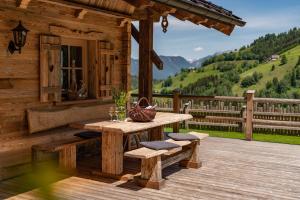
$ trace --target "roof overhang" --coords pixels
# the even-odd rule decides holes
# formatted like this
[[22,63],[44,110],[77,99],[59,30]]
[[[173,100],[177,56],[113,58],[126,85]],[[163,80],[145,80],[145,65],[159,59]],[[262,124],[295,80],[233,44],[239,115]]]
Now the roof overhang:
[[213,28],[227,35],[231,34],[235,26],[243,26],[247,23],[240,18],[232,14],[232,12],[221,7],[204,0],[138,0],[122,0],[136,7],[136,9],[133,15],[137,19],[142,16],[143,10],[147,9],[152,11],[156,17],[164,16],[169,14],[183,21],[187,20],[197,25],[202,25],[208,28]]

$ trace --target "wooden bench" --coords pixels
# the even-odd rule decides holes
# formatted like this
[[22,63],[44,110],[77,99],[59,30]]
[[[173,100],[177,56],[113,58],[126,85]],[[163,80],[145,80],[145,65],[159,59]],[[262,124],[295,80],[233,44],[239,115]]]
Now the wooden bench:
[[179,145],[181,147],[175,149],[167,150],[155,150],[143,147],[138,149],[127,152],[125,154],[126,157],[136,158],[141,159],[141,176],[135,177],[135,180],[138,185],[144,187],[156,189],[161,189],[164,185],[165,181],[162,177],[162,169],[179,162],[181,166],[189,168],[201,168],[201,162],[199,157],[200,149],[200,141],[207,137],[209,135],[195,132],[188,133],[194,135],[199,139],[194,141],[175,141],[171,139],[165,140],[168,142],[174,143]]
[[[88,143],[96,140],[101,138],[83,139],[79,137],[74,136],[75,132],[80,132],[77,129],[73,134],[70,130],[66,135],[63,127],[65,127],[74,122],[95,119],[101,119],[106,120],[108,117],[107,113],[112,104],[108,103],[109,104],[100,104],[80,106],[62,107],[52,107],[42,108],[28,109],[27,114],[29,133],[36,136],[40,135],[44,135],[44,140],[38,143],[33,144],[32,149],[32,158],[33,166],[35,166],[42,156],[42,153],[49,153],[58,152],[59,156],[59,167],[70,170],[76,169],[76,158],[77,154],[76,150],[76,146],[82,144]],[[53,131],[57,137],[52,137]],[[45,134],[49,135],[46,141]],[[58,136],[59,135],[60,133],[61,137]]]
[[63,169],[67,171],[74,171],[76,168],[77,146],[77,145],[84,144],[95,141],[101,139],[99,138],[83,139],[78,137],[74,137],[69,139],[59,141],[52,143],[41,144],[32,146],[32,162],[35,167],[40,158],[41,153],[51,153],[58,152],[59,154],[59,168]]

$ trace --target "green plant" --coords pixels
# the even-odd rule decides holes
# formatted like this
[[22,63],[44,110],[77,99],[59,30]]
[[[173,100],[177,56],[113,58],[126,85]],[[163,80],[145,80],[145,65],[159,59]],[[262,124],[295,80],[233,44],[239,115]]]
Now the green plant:
[[126,116],[126,106],[128,99],[129,101],[130,93],[123,90],[119,90],[113,87],[112,92],[113,99],[117,108],[118,112],[118,117],[120,120],[124,120]]
[[275,69],[275,65],[273,63],[271,70],[272,71],[276,70]]
[[115,88],[114,89],[113,87],[112,92],[113,99],[117,107],[122,106],[124,106],[125,107],[130,95],[128,94],[130,93],[123,90],[119,90]]
[[281,59],[281,65],[283,65],[287,63],[287,59],[286,55],[283,55]]

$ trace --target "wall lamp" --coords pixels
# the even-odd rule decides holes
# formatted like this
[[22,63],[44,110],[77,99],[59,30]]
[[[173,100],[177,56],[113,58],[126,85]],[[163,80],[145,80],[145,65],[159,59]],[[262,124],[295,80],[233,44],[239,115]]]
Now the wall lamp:
[[30,31],[28,30],[23,26],[21,21],[19,21],[19,23],[17,27],[11,30],[13,32],[14,40],[15,41],[10,41],[8,46],[8,50],[12,55],[15,51],[19,51],[20,55],[21,53],[21,48],[24,47],[24,46],[26,42],[27,33]]

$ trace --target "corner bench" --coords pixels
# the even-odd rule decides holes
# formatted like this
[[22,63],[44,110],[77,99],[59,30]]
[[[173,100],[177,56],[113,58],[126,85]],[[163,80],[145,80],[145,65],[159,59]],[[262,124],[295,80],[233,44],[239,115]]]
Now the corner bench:
[[134,150],[125,153],[124,156],[128,157],[141,159],[141,175],[135,178],[136,183],[140,186],[155,189],[161,189],[164,185],[165,181],[162,177],[162,169],[179,162],[181,166],[189,168],[201,168],[201,162],[199,157],[200,149],[200,141],[207,137],[209,135],[195,132],[190,132],[188,133],[194,135],[199,139],[192,141],[177,141],[170,139],[166,140],[166,142],[170,142],[179,145],[180,147],[168,150],[155,150],[144,147]]
[[107,113],[112,104],[108,103],[106,104],[99,104],[83,106],[59,107],[52,107],[29,109],[27,111],[28,126],[30,134],[35,134],[35,137],[39,138],[39,135],[43,135],[44,139],[33,144],[31,148],[32,162],[34,168],[39,160],[40,161],[42,157],[42,153],[51,153],[58,152],[59,156],[59,165],[60,167],[71,171],[76,169],[76,158],[77,154],[76,150],[77,145],[84,144],[94,141],[100,140],[100,136],[92,138],[81,138],[74,135],[81,131],[77,129],[73,131],[65,131],[65,127],[74,122],[96,119],[107,119]]
[[67,139],[59,141],[53,143],[49,143],[34,145],[32,147],[32,160],[33,166],[36,166],[37,162],[39,161],[40,153],[51,153],[58,152],[59,154],[59,168],[70,171],[76,170],[77,145],[84,144],[98,140],[99,138],[84,139],[75,137],[73,138]]

